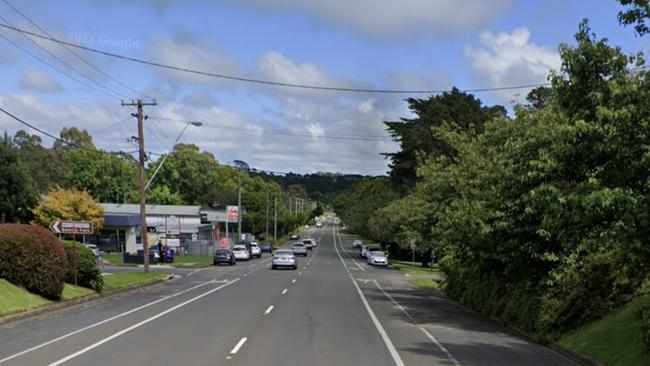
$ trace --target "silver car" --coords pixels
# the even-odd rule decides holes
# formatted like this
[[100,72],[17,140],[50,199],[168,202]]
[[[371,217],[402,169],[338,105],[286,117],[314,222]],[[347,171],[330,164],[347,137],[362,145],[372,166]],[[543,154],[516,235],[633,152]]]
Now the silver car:
[[387,257],[385,253],[381,251],[371,251],[367,256],[367,263],[370,265],[386,266],[388,265],[388,261]]
[[295,270],[298,266],[296,257],[292,250],[288,250],[284,249],[285,250],[278,250],[273,253],[272,264],[272,269],[274,270],[281,267],[287,267],[291,268]]
[[297,256],[297,255],[301,255],[306,257],[308,254],[308,250],[304,243],[294,243],[291,248],[292,252]]

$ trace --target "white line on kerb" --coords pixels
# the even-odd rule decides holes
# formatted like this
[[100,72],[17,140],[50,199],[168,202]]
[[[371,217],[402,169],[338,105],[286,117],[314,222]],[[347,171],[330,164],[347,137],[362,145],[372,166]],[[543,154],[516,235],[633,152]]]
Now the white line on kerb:
[[283,295],[286,294],[286,293],[288,290],[289,289],[284,289],[282,292]]
[[274,306],[272,305],[270,305],[266,310],[264,313],[264,315],[267,315],[273,310]]
[[63,335],[25,350],[9,356],[0,360],[0,364],[15,358],[36,350],[85,331],[133,313],[161,302],[175,297],[203,286],[215,283],[215,280],[211,280],[175,293],[171,295],[165,296],[159,299],[124,312],[98,322]]
[[398,352],[369,304],[360,288],[349,270],[336,245],[336,232],[335,230],[336,226],[333,226],[333,237],[335,250],[346,271],[358,293],[372,321],[379,333],[393,359],[396,366],[403,366],[405,365]]
[[230,352],[231,355],[237,354],[240,349],[245,343],[247,341],[247,337],[244,337],[240,339],[240,340],[236,345]]
[[154,320],[191,303],[215,292],[233,283],[237,282],[239,278],[222,285],[205,292],[157,314],[111,335],[76,352],[49,364],[48,366],[57,366],[92,350],[116,338],[133,330]]

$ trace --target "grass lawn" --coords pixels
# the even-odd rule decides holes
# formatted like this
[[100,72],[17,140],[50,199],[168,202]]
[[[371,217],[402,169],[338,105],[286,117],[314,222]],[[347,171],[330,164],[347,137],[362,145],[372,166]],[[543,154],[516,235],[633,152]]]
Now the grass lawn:
[[444,276],[442,272],[439,270],[437,264],[432,267],[422,267],[420,263],[416,262],[414,267],[411,262],[395,260],[389,260],[391,268],[400,270],[405,273],[419,275],[437,275]]
[[105,253],[102,257],[104,261],[105,264],[110,264],[108,263],[109,261],[111,265],[123,265],[123,257],[122,253]]
[[638,322],[635,317],[635,312],[644,305],[650,304],[650,296],[645,296],[640,298],[602,319],[564,336],[558,343],[566,348],[585,356],[605,366],[633,366],[650,365],[650,353],[644,353],[643,347],[640,337],[641,331]]
[[64,301],[70,300],[90,295],[95,294],[95,291],[90,289],[78,286],[71,285],[66,283],[63,291],[61,300]]
[[174,262],[172,265],[177,268],[199,268],[211,266],[213,263],[213,256],[174,256]]
[[420,289],[427,290],[431,291],[438,290],[439,286],[438,282],[434,281],[431,279],[412,279],[408,282],[413,286]]
[[126,287],[154,282],[161,280],[169,276],[168,274],[164,273],[148,272],[150,273],[138,272],[123,272],[104,276],[104,292],[110,292],[110,291]]
[[4,279],[0,279],[0,316],[2,316],[17,312],[23,311],[45,305],[51,302],[37,295],[31,293],[19,286],[17,286],[9,282]]

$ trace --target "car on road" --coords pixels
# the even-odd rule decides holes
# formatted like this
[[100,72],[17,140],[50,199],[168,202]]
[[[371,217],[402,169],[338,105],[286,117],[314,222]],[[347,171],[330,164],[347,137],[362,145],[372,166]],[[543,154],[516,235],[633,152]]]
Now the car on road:
[[380,246],[376,244],[371,244],[373,245],[362,245],[360,255],[363,258],[367,259],[369,255],[372,251],[376,251],[380,250]]
[[300,238],[298,234],[291,234],[290,236],[290,240],[298,240]]
[[90,249],[93,253],[95,257],[97,257],[101,256],[102,253],[100,249],[94,244],[82,244],[86,247]]
[[320,221],[316,223],[316,227],[320,228],[321,226],[322,228],[322,224]]
[[367,256],[367,263],[370,265],[387,266],[388,264],[388,259],[386,255],[383,251],[371,251]]
[[215,251],[213,259],[213,265],[219,265],[223,263],[231,265],[235,265],[236,261],[235,256],[233,252],[227,249],[220,249]]
[[251,256],[245,245],[235,245],[232,250],[234,254],[236,260],[250,260]]
[[363,242],[361,240],[355,239],[352,244],[354,248],[361,248],[363,244]]
[[297,258],[292,250],[283,249],[279,249],[273,253],[272,264],[272,269],[274,270],[281,267],[287,267],[291,268],[295,270],[298,266],[297,262]]
[[293,244],[292,245],[291,249],[295,256],[300,255],[301,255],[306,257],[308,254],[308,250],[306,246],[302,243],[298,242]]
[[312,248],[317,246],[317,243],[315,239],[311,238],[306,238],[302,240],[302,242],[305,246],[306,247],[311,250]]
[[267,242],[264,242],[260,244],[261,253],[262,252],[272,253],[272,251],[273,247],[272,247],[271,243]]
[[251,242],[248,249],[249,249],[252,258],[253,256],[259,258],[260,258],[262,253],[261,249],[258,245],[257,242]]

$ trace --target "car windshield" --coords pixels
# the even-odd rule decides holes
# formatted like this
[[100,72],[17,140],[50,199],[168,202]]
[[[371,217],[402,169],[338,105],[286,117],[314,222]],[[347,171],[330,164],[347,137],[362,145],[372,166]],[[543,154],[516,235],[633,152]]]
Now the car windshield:
[[285,250],[281,250],[283,251],[276,251],[275,254],[277,256],[292,256],[293,254],[293,252]]
[[372,256],[381,257],[385,256],[385,253],[380,251],[372,251],[371,254]]
[[241,251],[245,251],[245,248],[237,247],[232,249],[234,250],[232,251],[237,251],[237,252]]
[[293,247],[304,247],[304,244],[300,243],[295,243],[297,244],[293,244]]

